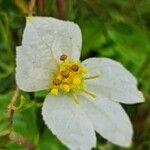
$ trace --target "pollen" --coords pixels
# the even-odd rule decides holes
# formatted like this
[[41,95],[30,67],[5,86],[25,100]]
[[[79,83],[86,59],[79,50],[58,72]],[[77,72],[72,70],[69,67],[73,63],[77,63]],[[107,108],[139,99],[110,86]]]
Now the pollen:
[[70,89],[69,85],[63,85],[62,88],[65,92],[69,92],[70,90]]
[[64,54],[60,56],[60,62],[59,62],[57,70],[54,72],[52,81],[50,85],[49,84],[50,90],[52,95],[56,96],[60,93],[71,93],[71,94],[75,92],[80,92],[80,91],[84,85],[85,74],[87,71],[87,69],[83,67],[80,63],[80,62],[66,59],[68,58],[67,55]]
[[51,88],[51,93],[55,96],[59,95],[58,94],[58,89],[57,88],[53,88],[52,90]]
[[81,81],[82,80],[78,77],[75,77],[73,80],[73,84],[76,85],[80,85]]
[[88,69],[84,67],[82,67],[81,70],[83,73],[87,73],[88,71]]

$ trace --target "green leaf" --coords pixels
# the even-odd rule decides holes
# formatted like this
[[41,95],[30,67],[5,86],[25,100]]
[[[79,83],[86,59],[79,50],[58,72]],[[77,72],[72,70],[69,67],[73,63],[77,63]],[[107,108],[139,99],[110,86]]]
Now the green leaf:
[[8,128],[8,116],[7,112],[8,104],[9,104],[11,99],[13,95],[13,91],[10,91],[5,94],[0,94],[0,132],[3,131],[7,130]]
[[117,22],[119,23],[115,23],[110,26],[108,26],[108,33],[110,37],[115,43],[114,48],[122,57],[122,59],[125,59],[132,62],[137,67],[139,67],[144,60],[146,55],[145,51],[146,52],[148,52],[150,47],[148,40],[145,34],[138,26],[127,24],[123,22]]
[[39,150],[47,150],[45,149],[54,150],[67,150],[67,148],[62,144],[60,142],[50,131],[48,128],[44,128],[44,130],[41,135],[39,140],[38,149]]
[[35,108],[31,107],[33,108],[27,109],[25,110],[20,112],[16,112],[14,116],[14,121],[13,128],[14,126],[14,131],[22,135],[35,144],[39,143],[38,142],[39,136],[36,119],[37,119],[36,116],[36,112]]

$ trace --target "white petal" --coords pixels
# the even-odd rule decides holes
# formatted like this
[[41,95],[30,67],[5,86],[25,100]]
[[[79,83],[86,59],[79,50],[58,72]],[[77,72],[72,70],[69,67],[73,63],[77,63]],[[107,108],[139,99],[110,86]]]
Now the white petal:
[[71,100],[71,98],[67,95],[54,96],[48,95],[45,100],[42,110],[42,114],[46,124],[59,139],[69,148],[73,150],[89,150],[96,145],[96,139],[94,130],[92,125],[85,114],[81,109],[80,105],[76,104],[74,104]]
[[39,47],[39,45],[43,45],[49,49],[53,54],[53,56],[57,59],[59,59],[60,55],[65,54],[67,54],[70,58],[79,60],[82,40],[80,28],[75,24],[73,22],[65,21],[60,20],[49,17],[28,17],[23,37],[23,45],[30,45],[34,48]]
[[90,90],[97,94],[101,94],[106,96],[107,97],[111,100],[123,103],[130,103],[128,104],[143,102],[144,100],[143,94],[137,89],[137,82],[134,76],[119,63],[110,59],[104,58],[92,58],[85,60],[83,63],[84,66],[88,68],[89,72],[90,73],[86,76],[100,75],[100,77],[96,79],[91,80],[87,80],[86,84],[89,89]]
[[42,90],[47,89],[51,81],[50,79],[52,78],[52,72],[56,69],[56,65],[51,57],[51,56],[47,49],[33,49],[29,46],[26,46],[22,47],[17,47],[17,52],[16,61],[17,65],[16,70],[16,81],[19,88],[25,91],[30,91],[28,92]]
[[105,97],[98,95],[96,99],[94,100],[89,100],[86,98],[82,96],[80,96],[80,102],[83,108],[87,114],[93,125],[95,130],[106,139],[110,141],[115,144],[126,147],[130,146],[132,138],[133,133],[132,128],[132,126],[129,119],[127,115],[119,103],[112,101],[110,101]]

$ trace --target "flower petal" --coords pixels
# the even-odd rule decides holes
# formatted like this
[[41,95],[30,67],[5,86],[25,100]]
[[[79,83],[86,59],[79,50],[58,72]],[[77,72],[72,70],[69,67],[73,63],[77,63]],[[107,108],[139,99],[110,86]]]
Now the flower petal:
[[95,100],[90,100],[84,97],[85,96],[80,96],[80,102],[83,109],[87,114],[93,125],[95,130],[106,139],[110,141],[115,144],[126,147],[130,146],[133,133],[132,128],[132,126],[129,119],[127,115],[119,103],[113,101],[109,101],[106,97],[98,95]]
[[96,145],[96,140],[95,133],[93,127],[91,123],[87,118],[84,112],[81,110],[80,105],[74,104],[71,100],[69,96],[67,95],[54,96],[48,95],[45,100],[42,110],[42,114],[46,124],[59,139],[72,150],[79,150],[77,149],[84,150],[89,150]]
[[30,91],[28,92],[42,90],[47,89],[50,83],[50,79],[52,76],[52,72],[56,69],[56,65],[51,57],[51,55],[49,54],[47,49],[33,49],[29,46],[25,46],[21,47],[17,47],[17,54],[16,61],[17,65],[16,70],[16,81],[19,88],[25,91]]
[[65,21],[60,20],[49,17],[28,17],[23,37],[23,45],[29,45],[34,48],[37,47],[41,46],[39,45],[44,45],[50,50],[54,57],[58,60],[61,55],[64,54],[68,55],[70,58],[79,60],[81,47],[82,40],[80,28],[75,24],[73,22]]
[[110,59],[104,58],[92,58],[85,60],[83,63],[84,66],[88,68],[89,72],[89,73],[87,76],[99,75],[101,77],[91,80],[86,80],[87,87],[92,91],[97,94],[101,94],[104,95],[109,98],[109,100],[117,101],[118,102],[130,104],[135,103],[143,102],[144,100],[143,94],[137,89],[137,82],[134,76],[128,71],[119,63]]

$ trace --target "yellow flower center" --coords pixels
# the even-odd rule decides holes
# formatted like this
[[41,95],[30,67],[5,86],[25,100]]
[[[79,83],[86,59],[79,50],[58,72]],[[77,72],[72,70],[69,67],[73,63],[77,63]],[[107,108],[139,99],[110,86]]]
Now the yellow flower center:
[[60,91],[61,92],[65,92],[65,93],[78,91],[82,90],[83,86],[84,79],[83,81],[84,74],[87,72],[87,69],[81,66],[80,62],[76,62],[71,60],[65,60],[59,64],[58,69],[54,74],[52,83],[50,85],[51,93],[54,95],[58,95]]
[[92,78],[91,79],[94,77],[86,78],[84,77],[88,70],[86,69],[88,68],[83,67],[80,62],[69,60],[67,60],[67,56],[63,54],[63,55],[60,56],[60,64],[58,64],[58,69],[54,74],[53,79],[50,85],[50,90],[52,95],[56,96],[60,93],[67,93],[71,95],[75,103],[78,103],[78,100],[75,94],[73,93],[82,92],[83,92],[93,97],[95,97],[96,96],[92,93],[86,90],[85,91],[84,84],[84,80]]

